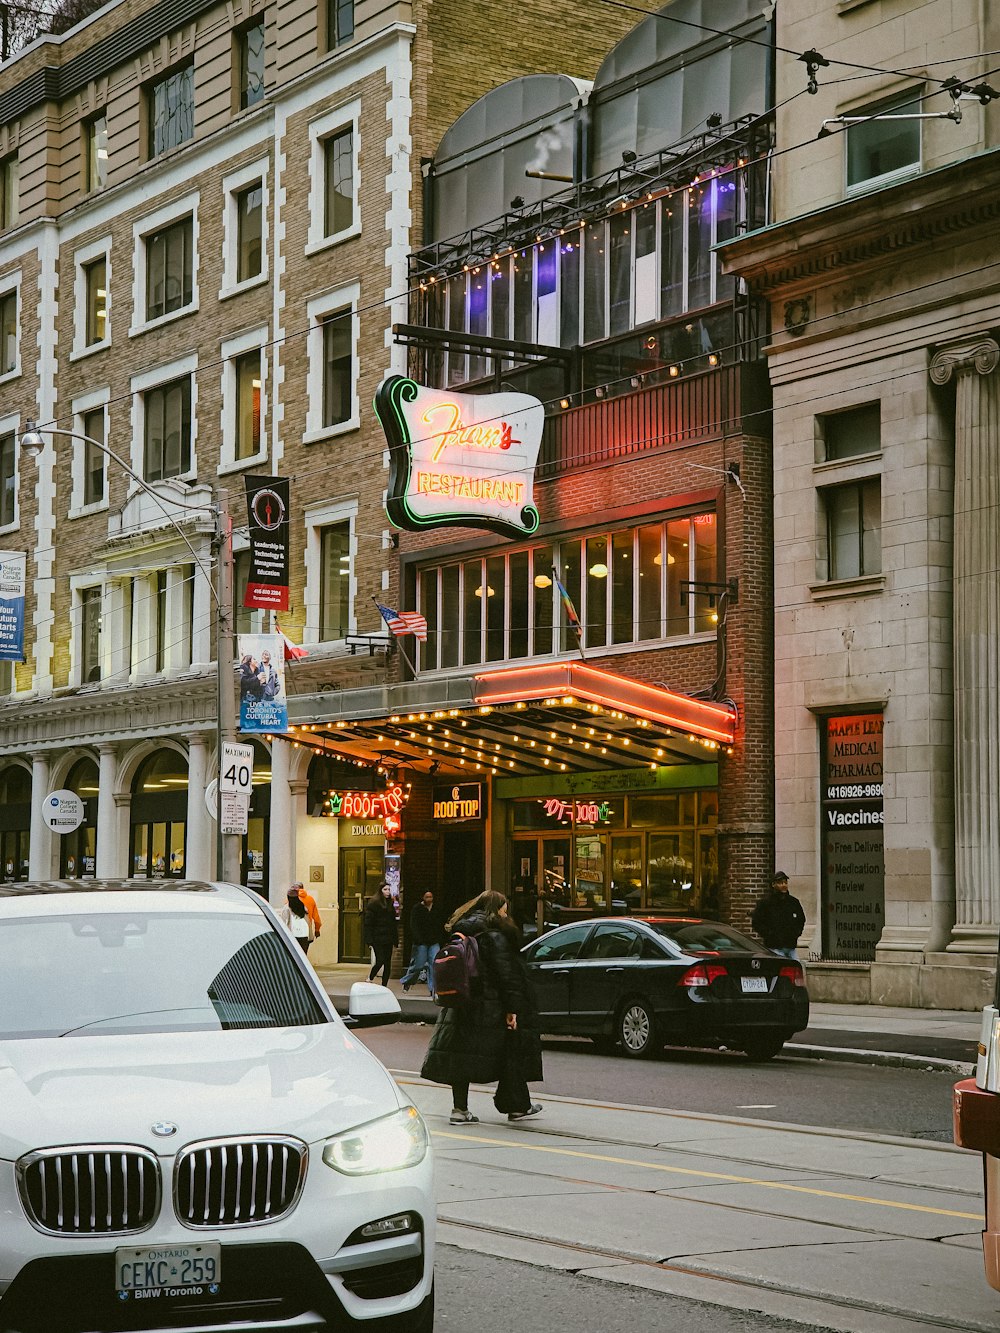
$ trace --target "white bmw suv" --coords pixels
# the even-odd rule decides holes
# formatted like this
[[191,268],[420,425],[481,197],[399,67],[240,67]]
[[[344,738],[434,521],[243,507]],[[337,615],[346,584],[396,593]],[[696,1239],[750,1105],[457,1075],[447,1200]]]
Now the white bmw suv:
[[434,1202],[429,1138],[423,1121],[376,1058],[352,1034],[351,1027],[394,1021],[399,1005],[385,988],[355,985],[347,1020],[339,1018],[297,944],[258,895],[236,886],[185,881],[96,881],[0,886],[0,1333],[114,1333],[118,1330],[369,1330],[373,1333],[432,1333]]

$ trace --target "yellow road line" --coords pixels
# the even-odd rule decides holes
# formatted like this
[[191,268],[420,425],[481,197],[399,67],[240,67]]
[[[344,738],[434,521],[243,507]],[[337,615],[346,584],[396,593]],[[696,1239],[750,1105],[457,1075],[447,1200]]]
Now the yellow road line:
[[435,1130],[434,1137],[564,1157],[638,1168],[672,1174],[733,1183],[755,1185],[760,1187],[889,1208],[973,1221],[982,1224],[983,1215],[826,1190],[780,1181],[767,1181],[753,1177],[674,1166],[656,1162],[645,1162],[604,1154],[600,1154],[542,1144],[519,1142]]

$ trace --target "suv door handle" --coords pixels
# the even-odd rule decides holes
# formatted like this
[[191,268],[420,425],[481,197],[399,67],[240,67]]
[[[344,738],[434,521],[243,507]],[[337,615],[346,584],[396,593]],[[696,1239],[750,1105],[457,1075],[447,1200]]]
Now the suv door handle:
[[614,967],[610,967],[606,970],[608,975],[619,973],[623,973],[626,969],[622,966],[618,966]]

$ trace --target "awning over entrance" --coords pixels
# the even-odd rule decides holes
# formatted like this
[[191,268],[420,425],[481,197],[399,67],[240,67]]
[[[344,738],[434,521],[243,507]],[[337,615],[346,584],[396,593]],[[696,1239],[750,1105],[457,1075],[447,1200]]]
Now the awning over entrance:
[[346,759],[393,768],[400,765],[442,775],[483,774],[521,776],[716,762],[719,750],[733,742],[737,722],[734,706],[704,701],[582,663],[567,662],[498,669],[463,679],[448,678],[290,699],[291,739]]

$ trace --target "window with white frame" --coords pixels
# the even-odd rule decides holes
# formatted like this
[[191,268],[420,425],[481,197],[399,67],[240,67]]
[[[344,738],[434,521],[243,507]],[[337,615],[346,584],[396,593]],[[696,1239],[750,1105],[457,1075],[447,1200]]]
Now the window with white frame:
[[921,158],[921,120],[912,118],[927,111],[922,98],[922,91],[918,88],[849,114],[853,116],[872,117],[860,123],[848,125],[846,135],[846,170],[848,191],[885,184],[919,170]]
[[715,512],[708,511],[587,535],[486,556],[473,555],[419,570],[417,577],[417,606],[428,622],[427,643],[418,645],[420,670],[430,670],[574,652],[579,644],[558,592],[557,578],[566,590],[581,621],[583,648],[606,648],[656,640],[684,639],[714,630],[719,615],[714,597],[691,586],[718,581],[717,525]]
[[238,283],[246,282],[261,275],[263,268],[263,181],[257,181],[237,192],[234,199],[237,231],[236,246],[237,261],[236,266],[236,278]]
[[194,62],[188,62],[149,84],[146,89],[146,108],[148,132],[147,141],[148,156],[152,158],[191,139],[194,133]]
[[310,219],[307,252],[333,244],[358,234],[361,228],[359,193],[359,130],[360,102],[354,102],[310,124],[311,160]]
[[323,526],[319,531],[320,558],[319,641],[339,640],[346,637],[350,627],[351,599],[351,533],[349,520]]
[[83,282],[85,306],[83,323],[85,346],[90,347],[106,341],[108,336],[107,313],[107,255],[102,254],[83,266]]
[[20,181],[19,160],[16,154],[0,160],[0,229],[12,228],[18,224],[20,216]]
[[17,489],[18,483],[16,436],[13,428],[0,433],[0,527],[7,528],[15,526],[18,521]]
[[0,294],[0,376],[16,373],[19,367],[19,340],[18,335],[19,313],[19,291],[16,287]]
[[190,471],[192,459],[191,375],[184,375],[178,379],[152,387],[143,393],[142,400],[144,424],[143,447],[143,475],[145,480],[151,482],[182,475]]
[[187,216],[147,235],[144,240],[146,279],[146,320],[151,321],[190,306],[193,301],[194,256],[193,217]]
[[267,263],[265,221],[267,210],[266,159],[246,166],[226,177],[223,182],[224,200],[223,280],[220,295],[224,297],[248,284],[263,281],[267,275]]
[[353,608],[356,590],[354,573],[356,502],[345,502],[314,507],[306,511],[307,537],[306,545],[305,638],[310,643],[329,643],[344,639],[354,628]]
[[221,466],[225,469],[263,458],[266,450],[264,427],[266,406],[265,387],[266,358],[264,345],[267,339],[267,329],[259,329],[222,343],[223,367],[223,409]]
[[101,446],[107,443],[107,404],[110,390],[104,388],[73,402],[74,430],[79,438],[73,440],[71,516],[98,507],[105,507],[107,503],[107,457]]
[[357,344],[358,326],[356,308],[360,288],[355,285],[310,302],[308,309],[310,326],[308,352],[309,362],[309,400],[306,439],[317,438],[357,427],[359,421]]
[[99,585],[80,589],[78,596],[78,615],[79,623],[78,636],[81,685],[101,680],[101,644],[103,588]]

